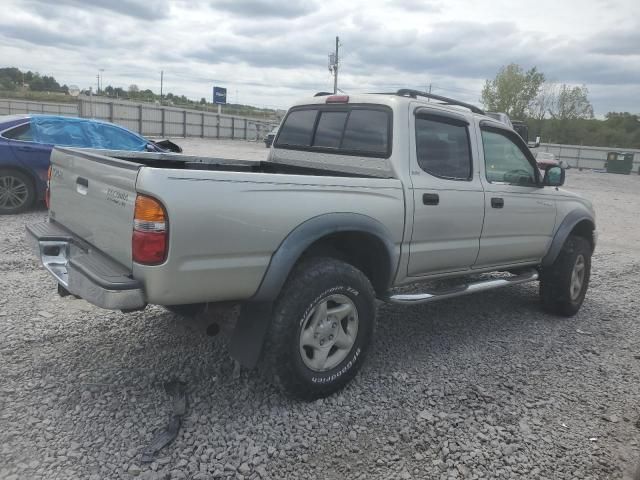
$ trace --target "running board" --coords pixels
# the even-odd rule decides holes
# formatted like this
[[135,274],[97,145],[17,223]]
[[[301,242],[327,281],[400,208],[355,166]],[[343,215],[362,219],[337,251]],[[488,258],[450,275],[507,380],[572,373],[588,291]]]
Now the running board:
[[400,294],[389,296],[384,300],[389,303],[409,305],[410,304],[418,304],[427,303],[439,300],[457,297],[477,292],[513,285],[534,281],[538,279],[539,275],[535,269],[531,271],[505,278],[484,280],[462,285],[454,288],[430,293]]

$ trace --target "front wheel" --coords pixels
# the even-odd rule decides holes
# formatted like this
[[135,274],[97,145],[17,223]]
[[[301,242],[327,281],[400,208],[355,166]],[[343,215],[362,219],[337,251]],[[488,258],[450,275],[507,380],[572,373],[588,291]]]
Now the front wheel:
[[273,381],[287,394],[294,397],[309,400],[327,396],[342,388],[356,375],[364,360],[374,335],[376,310],[374,291],[367,277],[355,267],[332,258],[311,258],[298,265],[287,282],[275,306],[271,325],[264,348],[265,356],[265,366]]
[[566,241],[555,262],[549,267],[543,270],[540,282],[540,295],[543,307],[548,312],[565,316],[572,316],[576,314],[584,301],[590,278],[592,248],[588,241],[582,237],[571,235]]

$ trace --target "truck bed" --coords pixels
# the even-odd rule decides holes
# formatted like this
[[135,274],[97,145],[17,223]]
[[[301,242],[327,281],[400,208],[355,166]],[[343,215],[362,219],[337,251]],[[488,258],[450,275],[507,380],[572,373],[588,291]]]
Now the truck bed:
[[[244,299],[249,298],[257,291],[274,253],[291,232],[309,220],[328,215],[345,214],[366,217],[388,231],[387,236],[399,251],[405,228],[405,199],[401,180],[258,161],[195,157],[169,154],[114,152],[109,155],[57,148],[52,153],[50,218],[96,250],[117,262],[145,285],[146,302],[164,305]],[[141,194],[154,197],[164,205],[168,220],[168,250],[165,263],[147,267],[132,260],[132,230],[136,197]]]

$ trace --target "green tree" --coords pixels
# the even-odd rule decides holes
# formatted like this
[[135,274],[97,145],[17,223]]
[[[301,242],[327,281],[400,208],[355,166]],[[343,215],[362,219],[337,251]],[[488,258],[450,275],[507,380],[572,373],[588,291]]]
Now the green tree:
[[578,119],[586,119],[593,118],[593,108],[588,99],[588,90],[586,86],[577,86],[571,87],[565,84],[557,88],[554,96],[548,111],[552,118],[561,120]]
[[487,80],[481,94],[481,100],[487,110],[507,113],[513,119],[520,119],[525,117],[532,107],[541,87],[545,80],[545,76],[534,67],[525,72],[519,65],[512,63],[501,68],[493,80]]

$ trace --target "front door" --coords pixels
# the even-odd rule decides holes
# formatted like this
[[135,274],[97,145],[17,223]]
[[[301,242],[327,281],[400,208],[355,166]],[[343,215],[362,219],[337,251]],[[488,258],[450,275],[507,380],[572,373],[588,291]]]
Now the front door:
[[412,133],[410,168],[412,182],[413,210],[413,230],[411,239],[408,272],[408,276],[419,276],[470,269],[477,257],[484,214],[484,193],[473,158],[477,158],[475,133],[463,116],[425,107],[419,107],[412,116]]
[[515,133],[504,129],[486,126],[481,126],[480,146],[484,159],[485,216],[480,245],[480,250],[475,267],[479,268],[502,265],[539,261],[545,254],[551,241],[556,219],[556,206],[551,189],[541,187],[538,182],[539,176],[533,157],[528,149]]

